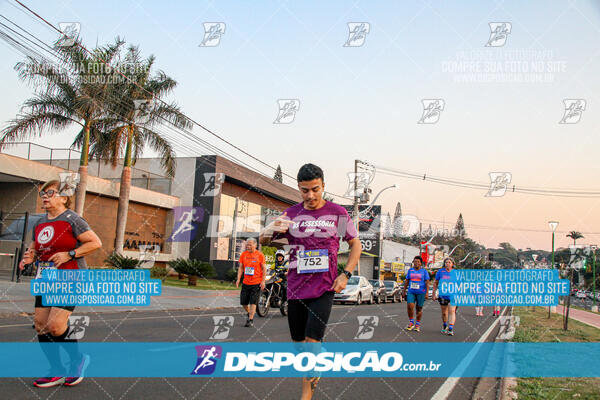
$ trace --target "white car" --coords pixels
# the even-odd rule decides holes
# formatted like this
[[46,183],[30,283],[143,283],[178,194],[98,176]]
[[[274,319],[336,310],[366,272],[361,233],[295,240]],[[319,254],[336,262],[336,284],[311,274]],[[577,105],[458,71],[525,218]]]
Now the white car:
[[345,289],[334,295],[334,302],[338,302],[342,303],[351,302],[358,305],[366,302],[370,304],[374,304],[373,292],[373,287],[365,277],[359,276],[352,276],[348,281]]
[[576,298],[585,299],[587,297],[585,292],[581,290],[578,290],[576,294]]

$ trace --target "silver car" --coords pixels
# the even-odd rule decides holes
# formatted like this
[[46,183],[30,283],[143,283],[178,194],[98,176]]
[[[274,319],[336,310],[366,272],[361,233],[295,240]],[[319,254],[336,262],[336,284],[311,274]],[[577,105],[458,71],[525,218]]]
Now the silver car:
[[350,302],[358,305],[366,302],[373,305],[374,300],[372,290],[373,292],[373,287],[365,277],[359,276],[352,276],[348,281],[345,289],[334,295],[334,302],[346,303]]

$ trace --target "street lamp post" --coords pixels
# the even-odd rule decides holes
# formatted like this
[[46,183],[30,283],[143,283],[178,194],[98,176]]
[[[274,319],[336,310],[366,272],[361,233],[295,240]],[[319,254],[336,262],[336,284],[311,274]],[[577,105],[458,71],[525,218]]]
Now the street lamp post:
[[[551,269],[554,269],[555,264],[554,263],[554,257],[555,237],[555,232],[557,227],[559,223],[558,221],[549,221],[548,224],[552,231],[552,243],[551,264]],[[551,316],[551,306],[549,306],[548,309],[548,320]]]
[[593,306],[592,310],[593,312],[597,312],[598,310],[596,302],[596,277],[595,272],[596,252],[597,246],[593,245],[592,247],[591,245],[592,251],[592,262],[593,282]]
[[[359,226],[360,220],[359,204],[363,202],[363,200],[358,192],[358,163],[365,164],[359,160],[355,160],[354,189],[354,197],[353,210],[354,224],[360,240],[360,230]],[[376,195],[371,203],[363,212],[365,213],[371,210],[371,209],[378,198],[385,190],[397,187],[395,183],[394,185],[386,187],[379,191]],[[361,275],[360,260],[360,256],[357,265],[357,275]],[[364,188],[367,199],[370,189]],[[366,199],[364,202],[369,202]]]

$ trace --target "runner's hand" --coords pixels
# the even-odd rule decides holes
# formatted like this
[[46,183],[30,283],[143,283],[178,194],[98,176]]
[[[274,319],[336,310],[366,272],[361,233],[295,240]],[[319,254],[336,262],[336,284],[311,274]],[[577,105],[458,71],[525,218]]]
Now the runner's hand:
[[435,301],[437,300],[437,295],[435,294],[433,294],[433,296],[432,300]]
[[24,253],[23,257],[19,264],[19,269],[22,270],[24,269],[26,264],[27,265],[33,263],[34,261],[35,254],[33,249],[29,248],[24,252]]
[[236,288],[240,287],[239,286],[239,284],[240,280],[238,278],[236,281]]
[[333,290],[337,293],[339,293],[344,289],[345,289],[348,279],[345,274],[340,274],[336,279],[333,284],[331,288]]
[[50,261],[54,262],[56,268],[63,264],[71,260],[71,258],[68,253],[69,252],[58,252],[49,258],[49,262]]
[[265,282],[261,282],[260,284],[260,288],[261,290],[265,290]]
[[293,223],[293,221],[289,219],[286,212],[284,212],[284,213],[273,221],[267,228],[272,231],[274,232],[285,233]]

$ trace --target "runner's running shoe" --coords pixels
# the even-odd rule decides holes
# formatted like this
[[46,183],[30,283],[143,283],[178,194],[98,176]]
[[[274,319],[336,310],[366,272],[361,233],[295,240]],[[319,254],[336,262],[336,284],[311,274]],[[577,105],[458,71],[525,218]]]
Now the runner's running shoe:
[[448,333],[448,329],[446,328],[442,328],[441,332],[442,334],[446,334]]
[[409,323],[407,327],[406,326],[406,330],[410,331],[411,330],[415,329],[415,325],[413,323]]
[[47,377],[45,378],[40,378],[35,380],[33,384],[34,386],[42,388],[45,388],[57,386],[62,384],[66,381],[64,377]]
[[90,355],[85,354],[77,367],[77,377],[66,377],[64,384],[66,386],[74,386],[78,384],[82,381],[84,377],[85,371],[89,365],[90,361]]
[[420,326],[418,325],[416,325],[413,330],[416,332],[420,332]]
[[447,334],[450,336],[453,336],[454,335],[454,331],[452,330],[448,330]]

